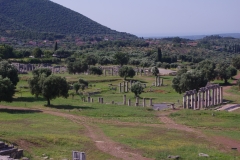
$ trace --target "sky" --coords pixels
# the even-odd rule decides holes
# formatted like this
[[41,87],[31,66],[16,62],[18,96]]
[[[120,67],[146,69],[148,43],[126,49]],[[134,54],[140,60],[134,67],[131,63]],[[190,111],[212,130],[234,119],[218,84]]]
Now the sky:
[[140,37],[159,36],[177,36],[202,35],[228,33],[240,33],[240,0],[50,0],[68,8],[82,14],[87,17],[105,26],[117,31],[130,33]]

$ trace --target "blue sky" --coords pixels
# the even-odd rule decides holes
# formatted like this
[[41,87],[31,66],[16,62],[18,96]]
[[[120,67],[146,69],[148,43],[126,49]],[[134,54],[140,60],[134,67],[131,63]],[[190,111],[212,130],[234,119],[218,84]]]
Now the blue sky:
[[105,26],[118,31],[131,33],[140,36],[179,36],[194,35],[209,34],[232,33],[240,33],[240,0],[50,0],[52,1],[80,13],[93,20]]

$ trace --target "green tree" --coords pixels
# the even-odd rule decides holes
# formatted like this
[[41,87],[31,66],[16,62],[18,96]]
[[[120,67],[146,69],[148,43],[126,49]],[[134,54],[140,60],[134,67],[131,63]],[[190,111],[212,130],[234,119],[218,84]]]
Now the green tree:
[[1,101],[12,102],[13,98],[13,96],[15,93],[15,87],[14,85],[9,78],[2,78],[2,76],[0,76],[0,103]]
[[37,97],[42,94],[42,90],[44,81],[47,77],[51,75],[51,73],[52,73],[50,69],[44,68],[39,68],[41,69],[37,69],[32,72],[33,76],[34,77],[30,78],[28,82],[31,94],[36,96]]
[[71,74],[81,73],[87,71],[88,67],[87,63],[82,61],[77,61],[73,62],[69,62],[67,66],[68,72]]
[[95,55],[94,55],[88,54],[90,55],[87,55],[84,61],[85,62],[89,65],[95,65],[97,63],[97,59]]
[[237,56],[232,59],[232,64],[235,68],[239,70],[240,68],[240,56]]
[[57,40],[54,45],[54,51],[57,51],[58,49],[58,47]]
[[156,78],[159,74],[159,69],[155,66],[156,67],[152,67],[151,70],[152,73]]
[[131,88],[131,93],[132,91],[135,95],[135,97],[139,97],[139,95],[143,92],[144,88],[142,87],[141,83],[137,82],[139,83],[135,83]]
[[128,64],[129,59],[129,55],[126,53],[119,52],[114,55],[114,59],[116,64],[120,64],[120,66],[123,66],[124,64]]
[[11,64],[4,60],[2,61],[0,61],[0,74],[4,80],[4,78],[9,78],[11,82],[12,82],[15,87],[19,81],[18,72],[18,71],[15,66],[11,65]]
[[208,81],[211,81],[215,79],[216,75],[216,70],[215,72],[216,67],[215,63],[209,60],[205,60],[201,62],[197,65],[196,70],[200,70]]
[[235,76],[237,72],[236,73],[236,69],[232,66],[231,67],[228,63],[224,62],[222,62],[218,64],[216,69],[217,71],[218,77],[220,77],[223,81],[224,79],[224,83],[227,84],[228,79],[229,79],[234,76]]
[[180,74],[177,74],[176,78],[175,76],[172,82],[172,86],[173,88],[176,92],[181,94],[182,93],[189,90],[194,90],[194,89],[198,90],[202,87],[206,86],[207,82],[208,82],[206,78],[204,76],[201,71],[193,71],[184,73]]
[[82,85],[88,86],[89,82],[88,84],[88,81],[85,80],[80,78],[79,80],[79,84],[84,84]]
[[47,69],[38,69],[33,71],[33,78],[29,79],[28,84],[29,82],[29,86],[31,93],[37,97],[40,95],[42,95],[47,101],[47,105],[50,105],[50,100],[54,99],[61,96],[65,98],[69,97],[68,96],[68,93],[69,87],[65,78],[63,78],[56,76],[51,75],[51,70]]
[[160,47],[158,48],[157,57],[157,62],[162,62],[162,52]]
[[127,76],[128,77],[133,78],[135,76],[135,72],[132,67],[124,66],[120,68],[119,71],[119,76],[124,78],[125,81]]
[[43,55],[43,53],[41,49],[39,48],[35,48],[32,53],[32,55],[36,58],[41,58],[41,55]]
[[50,100],[54,99],[58,97],[62,97],[66,98],[70,95],[68,94],[69,86],[65,78],[64,78],[57,76],[53,76],[51,75],[44,80],[42,88],[42,95],[46,100],[47,98],[47,105],[50,106]]
[[76,92],[77,95],[78,91],[80,88],[81,87],[79,83],[74,83],[73,86],[73,88]]
[[103,73],[102,69],[101,69],[98,67],[90,67],[89,72],[90,70],[90,74],[97,75],[102,75]]
[[13,58],[14,57],[13,48],[11,46],[3,44],[4,45],[0,45],[0,58],[6,59],[9,58]]

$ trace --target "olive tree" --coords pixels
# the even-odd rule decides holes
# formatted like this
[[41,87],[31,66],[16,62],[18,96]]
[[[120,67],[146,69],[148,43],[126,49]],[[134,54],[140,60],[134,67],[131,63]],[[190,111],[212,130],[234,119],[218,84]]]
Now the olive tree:
[[119,76],[124,78],[125,81],[126,79],[126,77],[130,77],[131,78],[135,76],[135,72],[132,67],[124,66],[120,68],[119,71]]

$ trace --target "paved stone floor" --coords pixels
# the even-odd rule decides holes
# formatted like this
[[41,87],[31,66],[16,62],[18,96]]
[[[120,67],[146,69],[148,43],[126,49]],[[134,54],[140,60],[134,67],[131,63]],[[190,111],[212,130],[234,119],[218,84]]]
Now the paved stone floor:
[[230,112],[240,108],[240,104],[225,104],[227,105],[224,105],[220,108],[216,110],[222,111],[220,110],[225,110]]

